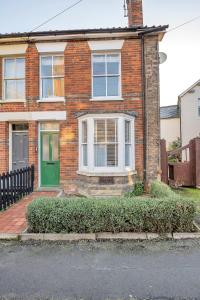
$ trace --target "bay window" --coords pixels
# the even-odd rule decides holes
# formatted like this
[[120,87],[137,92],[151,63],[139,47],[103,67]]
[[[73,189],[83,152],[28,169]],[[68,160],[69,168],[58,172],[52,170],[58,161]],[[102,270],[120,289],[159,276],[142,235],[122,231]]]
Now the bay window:
[[52,99],[60,98],[64,98],[64,56],[62,55],[55,55],[51,56],[41,56],[41,70],[40,72],[41,76],[40,80],[41,92],[41,98],[45,100]]
[[5,58],[4,61],[4,78],[3,76],[4,84],[4,99],[7,100],[24,100],[25,98],[25,59],[23,58]]
[[134,117],[123,115],[125,114],[110,114],[112,115],[103,114],[101,115],[91,115],[79,118],[79,171],[85,171],[93,173],[101,173],[126,172],[129,170],[134,170]]
[[97,99],[98,101],[98,98],[117,98],[121,96],[121,91],[120,68],[120,54],[118,53],[109,53],[105,54],[101,53],[102,54],[93,54],[92,59],[92,69],[93,79],[92,77],[93,82],[92,87],[93,93],[92,97]]

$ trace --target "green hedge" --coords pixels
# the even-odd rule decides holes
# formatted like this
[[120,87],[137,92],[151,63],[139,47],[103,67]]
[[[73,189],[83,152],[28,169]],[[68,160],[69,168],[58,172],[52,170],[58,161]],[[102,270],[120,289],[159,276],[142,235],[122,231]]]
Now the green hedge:
[[72,198],[68,199],[51,198],[51,199],[43,198],[35,200],[28,206],[27,217],[30,231],[37,233],[84,233],[107,232],[156,232],[160,233],[173,232],[189,232],[194,230],[192,223],[195,215],[196,208],[194,203],[190,200],[178,198],[173,199],[149,199],[145,198],[127,199],[76,199]]
[[176,193],[169,187],[171,186],[169,186],[164,183],[157,180],[156,180],[152,182],[150,188],[150,193],[152,197],[159,198],[165,198],[167,197],[172,198],[176,197]]

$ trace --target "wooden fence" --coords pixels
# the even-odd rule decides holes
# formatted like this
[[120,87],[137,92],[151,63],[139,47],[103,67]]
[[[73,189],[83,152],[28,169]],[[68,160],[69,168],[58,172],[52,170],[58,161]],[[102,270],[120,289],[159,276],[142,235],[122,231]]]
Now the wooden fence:
[[32,166],[17,170],[1,174],[0,177],[0,210],[4,210],[11,205],[16,202],[24,196],[29,194],[33,192],[34,186],[34,167],[32,164]]

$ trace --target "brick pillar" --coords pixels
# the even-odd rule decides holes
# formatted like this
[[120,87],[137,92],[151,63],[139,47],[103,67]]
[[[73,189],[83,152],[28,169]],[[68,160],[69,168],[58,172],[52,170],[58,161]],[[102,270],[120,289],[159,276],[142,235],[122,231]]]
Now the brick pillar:
[[9,170],[9,124],[6,122],[0,122],[0,174]]
[[31,165],[33,164],[35,168],[35,188],[39,187],[38,186],[38,153],[39,149],[38,140],[38,125],[36,121],[32,121],[30,122],[29,123],[29,136],[28,134],[29,142],[29,165]]
[[158,41],[157,37],[146,37],[144,41],[145,45],[144,47],[145,57],[146,96],[146,149],[147,153],[146,162],[146,178],[147,182],[157,179],[158,175],[158,171],[160,168],[160,103],[159,80],[159,54]]

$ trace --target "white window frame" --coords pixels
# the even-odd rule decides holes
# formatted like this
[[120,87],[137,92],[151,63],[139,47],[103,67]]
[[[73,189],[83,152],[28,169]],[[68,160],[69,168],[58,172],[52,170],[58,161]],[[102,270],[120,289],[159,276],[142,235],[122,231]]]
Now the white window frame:
[[[78,121],[79,129],[79,167],[78,174],[89,175],[89,176],[102,175],[102,176],[109,175],[117,175],[115,176],[126,175],[131,171],[135,171],[135,118],[131,116],[124,114],[118,114],[112,113],[114,114],[91,114],[80,117]],[[118,166],[114,167],[95,167],[94,160],[94,122],[99,119],[118,119]],[[131,121],[131,147],[130,162],[130,166],[125,166],[125,120]],[[88,165],[83,167],[82,146],[82,122],[87,120],[88,140],[88,149],[87,153]]]
[[[16,62],[16,59],[24,59],[25,63],[25,66],[24,66],[26,69],[26,60],[25,56],[8,56],[3,58],[2,69],[2,88],[3,92],[2,99],[4,100],[0,101],[1,102],[25,102],[26,100],[26,70],[24,70],[24,78],[18,78],[20,79],[12,78],[6,79],[5,76],[5,72],[4,74],[5,68],[5,61],[9,59],[14,59]],[[6,94],[5,89],[5,81],[7,80],[24,80],[24,93],[25,97],[21,99],[6,99],[5,94]]]
[[[92,96],[91,101],[101,101],[118,100],[123,100],[122,95],[122,84],[121,59],[121,52],[117,51],[93,51],[91,55],[92,71],[91,85],[92,89]],[[94,80],[93,81],[95,74],[94,76],[93,67],[94,56],[97,55],[113,55],[111,54],[115,55],[119,55],[119,92],[118,90],[119,94],[118,96],[97,96],[99,97],[94,96],[94,90],[93,86]],[[106,77],[108,77],[107,75],[106,73]],[[106,89],[107,91],[107,86]]]
[[[43,98],[42,93],[43,95],[42,84],[42,79],[44,78],[48,78],[52,79],[57,78],[63,78],[65,81],[65,75],[64,73],[63,76],[56,75],[58,76],[53,76],[53,73],[52,74],[52,76],[50,76],[42,77],[42,58],[47,57],[51,57],[52,63],[52,67],[53,65],[53,57],[61,57],[61,55],[64,59],[64,53],[54,54],[55,53],[50,53],[48,54],[41,54],[40,57],[40,99],[42,99],[37,102],[61,102],[65,101],[65,97],[61,97]],[[52,68],[52,72],[53,72],[53,66]],[[64,85],[65,87],[65,84]]]
[[200,96],[197,100],[197,104],[198,112],[198,117],[200,117]]

